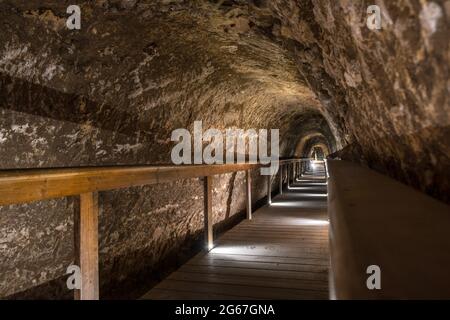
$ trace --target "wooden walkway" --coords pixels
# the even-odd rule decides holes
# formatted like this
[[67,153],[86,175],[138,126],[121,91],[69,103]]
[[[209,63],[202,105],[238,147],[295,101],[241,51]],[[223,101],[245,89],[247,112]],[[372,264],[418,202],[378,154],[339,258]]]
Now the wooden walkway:
[[246,220],[216,239],[214,248],[209,252],[200,253],[144,295],[141,299],[328,299],[328,275],[329,263],[328,240],[327,190],[323,174],[323,168],[319,168],[304,176],[281,195],[276,196],[272,201],[272,205],[261,208],[255,212],[252,220]]

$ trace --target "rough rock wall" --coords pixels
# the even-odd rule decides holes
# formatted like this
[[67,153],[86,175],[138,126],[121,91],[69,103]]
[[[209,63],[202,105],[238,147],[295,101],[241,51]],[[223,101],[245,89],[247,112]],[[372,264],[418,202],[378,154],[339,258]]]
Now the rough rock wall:
[[[364,162],[369,166],[396,178],[444,201],[449,202],[450,160],[450,142],[449,67],[450,1],[389,1],[311,0],[299,1],[277,0],[266,2],[268,9],[278,17],[280,24],[273,27],[273,33],[288,39],[296,54],[300,69],[310,85],[330,114],[333,121],[344,127],[347,142],[357,145],[352,148],[361,152],[348,153],[350,160]],[[379,5],[382,13],[382,29],[373,31],[366,27],[367,7],[373,4]]]
[[[0,1],[0,114],[0,169],[73,166],[170,163],[170,135],[174,128],[191,128],[194,120],[203,120],[205,128],[280,128],[282,156],[293,155],[296,140],[306,132],[320,131],[336,144],[331,130],[321,116],[322,107],[298,71],[292,54],[256,29],[252,29],[250,21],[229,15],[204,2],[195,3],[180,1],[79,1],[82,11],[82,30],[72,32],[65,27],[67,1]],[[202,188],[198,179],[167,184],[101,193],[102,212],[100,218],[100,273],[102,297],[134,297],[161,274],[157,272],[191,255],[201,236],[202,224]],[[76,199],[58,199],[49,201],[0,208],[0,296],[27,297],[67,297],[71,294],[64,287],[64,272],[73,260],[73,217]],[[226,225],[231,223],[244,208],[242,173],[219,176],[215,181],[214,221]],[[254,172],[254,201],[266,196],[264,182]]]

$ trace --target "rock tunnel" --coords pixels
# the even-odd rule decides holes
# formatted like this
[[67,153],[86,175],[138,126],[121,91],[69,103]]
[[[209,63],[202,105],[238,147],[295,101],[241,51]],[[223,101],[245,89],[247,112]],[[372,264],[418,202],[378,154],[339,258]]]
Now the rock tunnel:
[[[116,0],[76,1],[81,13],[81,28],[72,30],[67,27],[68,1],[0,0],[0,168],[3,172],[29,169],[74,168],[108,166],[165,165],[171,163],[171,132],[178,128],[192,129],[194,122],[201,120],[204,128],[280,129],[280,158],[333,157],[363,166],[400,182],[442,203],[449,203],[450,139],[449,87],[449,41],[450,1],[443,1],[258,0]],[[101,298],[137,298],[197,252],[203,232],[202,180],[186,179],[171,182],[100,192],[99,236],[98,243]],[[71,298],[72,293],[66,289],[66,269],[74,260],[74,211],[78,201],[72,196],[0,207],[0,298]],[[242,219],[245,209],[244,172],[218,175],[213,183],[213,219],[215,232],[227,230]],[[253,199],[258,207],[266,194],[265,179],[253,171]],[[377,4],[381,11],[381,30],[372,30],[366,26],[368,6]]]

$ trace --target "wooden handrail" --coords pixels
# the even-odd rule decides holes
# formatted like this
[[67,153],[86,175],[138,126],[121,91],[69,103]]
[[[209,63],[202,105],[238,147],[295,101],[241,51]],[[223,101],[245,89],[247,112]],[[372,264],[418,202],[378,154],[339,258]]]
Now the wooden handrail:
[[[250,170],[265,166],[257,163],[241,163],[239,164],[206,165],[160,166],[122,166],[42,169],[0,170],[0,206],[71,196],[79,196],[79,211],[74,221],[75,247],[76,254],[75,259],[81,270],[81,288],[74,292],[75,299],[90,300],[99,299],[98,251],[98,221],[99,209],[98,192],[122,188],[167,182],[181,179],[204,178],[204,211],[205,239],[206,249],[210,250],[213,245],[212,194],[212,176],[240,171],[246,171],[246,198],[247,218],[252,219],[251,177]],[[287,163],[287,182],[289,186],[291,164],[309,160],[304,158],[279,160],[280,168]],[[283,187],[282,170],[280,170],[280,192]],[[271,192],[271,181],[269,175],[268,180],[269,186],[267,192]],[[270,193],[268,199],[270,203]]]
[[[239,164],[207,165],[154,166],[122,166],[100,167],[68,168],[10,170],[0,171],[0,206],[71,196],[86,193],[111,190],[115,189],[167,182],[175,180],[195,178],[248,170],[258,168],[263,165],[252,163],[243,163]],[[288,160],[279,160],[280,164],[303,160],[301,159],[290,159]]]

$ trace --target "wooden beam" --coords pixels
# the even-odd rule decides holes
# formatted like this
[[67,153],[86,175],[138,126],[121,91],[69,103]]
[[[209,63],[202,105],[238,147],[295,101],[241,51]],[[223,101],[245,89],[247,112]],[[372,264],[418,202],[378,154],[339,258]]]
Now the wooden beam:
[[252,205],[251,186],[251,172],[250,170],[246,170],[246,203],[247,219],[251,220],[252,218]]
[[98,216],[99,212],[98,201],[98,193],[86,193],[80,195],[80,210],[79,218],[74,229],[77,234],[76,238],[79,242],[76,244],[77,252],[77,258],[81,271],[81,289],[77,292],[75,292],[75,298],[82,300],[99,300],[99,278],[98,255]]
[[213,227],[212,204],[212,184],[213,176],[205,176],[204,179],[204,223],[205,241],[205,245],[207,250],[211,250],[213,247]]

